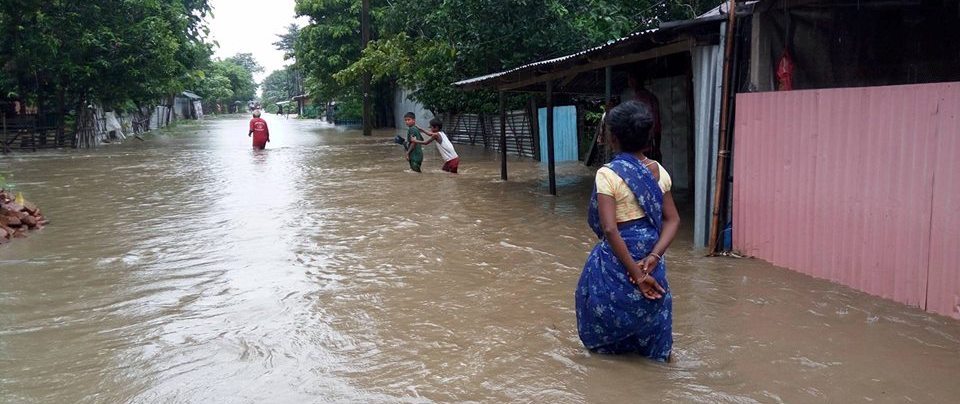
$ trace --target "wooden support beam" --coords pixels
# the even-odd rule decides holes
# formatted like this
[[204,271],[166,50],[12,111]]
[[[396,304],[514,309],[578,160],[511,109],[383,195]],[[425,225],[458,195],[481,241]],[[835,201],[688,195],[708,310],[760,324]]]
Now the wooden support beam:
[[551,80],[546,82],[547,88],[546,103],[546,127],[548,166],[549,191],[551,195],[557,196],[556,183],[555,162],[554,131],[554,118],[553,81]]
[[541,155],[542,151],[540,147],[539,114],[536,96],[530,96],[530,109],[529,113],[531,121],[530,123],[532,143],[534,159],[541,162]]
[[504,91],[500,91],[499,94],[500,129],[500,142],[499,142],[501,154],[501,178],[503,181],[507,181],[507,158],[506,135],[506,118],[505,95]]
[[612,66],[608,66],[604,68],[605,80],[605,107],[611,101],[612,95]]
[[[724,48],[723,71],[721,90],[721,102],[717,161],[716,168],[716,178],[712,218],[708,243],[708,254],[713,255],[719,251],[720,220],[722,199],[725,194],[726,182],[726,168],[729,153],[728,142],[729,135],[728,131],[730,106],[730,102],[735,91],[731,88],[733,79],[731,73],[736,41],[734,37],[736,20],[735,12],[729,12],[726,28],[726,43]],[[728,10],[735,10],[735,0],[729,0]]]

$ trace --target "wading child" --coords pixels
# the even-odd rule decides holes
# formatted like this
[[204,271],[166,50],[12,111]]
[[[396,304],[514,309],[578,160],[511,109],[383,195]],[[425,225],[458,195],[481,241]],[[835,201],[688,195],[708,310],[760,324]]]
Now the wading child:
[[415,140],[412,142],[425,145],[435,141],[438,150],[444,162],[441,170],[456,174],[458,171],[459,161],[459,157],[454,148],[453,144],[442,130],[443,122],[435,118],[430,121],[430,130],[428,131],[418,127],[418,130],[431,138],[423,142]]
[[423,159],[422,149],[420,143],[423,139],[416,125],[416,120],[414,112],[407,112],[404,116],[404,122],[408,128],[407,135],[407,145],[405,156],[406,160],[408,160],[411,170],[417,172],[421,172],[421,166]]

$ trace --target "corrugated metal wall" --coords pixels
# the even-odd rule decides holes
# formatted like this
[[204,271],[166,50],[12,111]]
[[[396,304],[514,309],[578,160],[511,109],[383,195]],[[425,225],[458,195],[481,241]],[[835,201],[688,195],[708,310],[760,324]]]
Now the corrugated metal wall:
[[734,246],[745,253],[806,274],[835,281],[866,292],[960,319],[960,248],[960,162],[960,82],[919,85],[740,94],[737,99],[734,157]]
[[[578,161],[579,153],[578,155],[579,146],[577,134],[577,119],[576,106],[558,106],[554,108],[554,140],[555,162],[570,161]],[[546,143],[546,108],[539,108],[539,114],[540,150],[545,151],[541,153],[541,162],[547,162],[548,156],[546,152],[547,148]]]
[[649,90],[655,94],[660,102],[660,110],[662,129],[662,139],[661,150],[663,154],[662,163],[669,173],[673,182],[673,194],[675,198],[684,199],[692,184],[690,164],[692,160],[689,157],[691,150],[690,144],[692,135],[691,120],[692,108],[689,104],[690,79],[685,75],[680,75],[652,80]]
[[713,207],[713,197],[716,179],[716,167],[719,125],[721,84],[721,46],[715,45],[696,47],[692,53],[694,94],[695,154],[694,204],[695,208],[694,229],[694,242],[697,247],[706,247],[708,240],[709,225]]
[[934,169],[931,229],[931,251],[929,261],[929,268],[927,302],[927,310],[960,318],[960,84],[955,84],[945,89],[938,106],[936,123],[937,142]]

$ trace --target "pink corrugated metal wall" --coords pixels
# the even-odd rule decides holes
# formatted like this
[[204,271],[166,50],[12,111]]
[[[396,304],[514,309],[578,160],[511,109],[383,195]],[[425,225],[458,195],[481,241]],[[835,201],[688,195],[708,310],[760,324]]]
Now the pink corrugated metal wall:
[[733,241],[736,249],[781,266],[941,314],[960,318],[960,127],[960,82],[917,85],[741,94],[737,96],[734,156],[734,224]]

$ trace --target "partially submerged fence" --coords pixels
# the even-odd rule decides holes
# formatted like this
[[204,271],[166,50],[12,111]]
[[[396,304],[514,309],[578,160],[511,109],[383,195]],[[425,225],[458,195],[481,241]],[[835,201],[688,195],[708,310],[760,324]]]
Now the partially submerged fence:
[[15,150],[26,151],[36,151],[40,149],[68,147],[77,148],[93,147],[100,143],[122,140],[131,135],[135,136],[151,130],[166,127],[177,118],[173,110],[166,106],[157,106],[127,113],[109,112],[99,108],[88,108],[81,111],[78,119],[80,123],[75,132],[69,132],[58,123],[55,116],[32,114],[6,115],[0,113],[0,152],[7,153]]
[[[500,151],[501,124],[499,114],[446,114],[441,117],[445,130],[451,141],[458,144],[481,145],[489,149]],[[508,154],[525,157],[535,158],[538,154],[537,148],[538,140],[529,112],[524,110],[516,110],[507,112],[506,123],[506,145]]]

